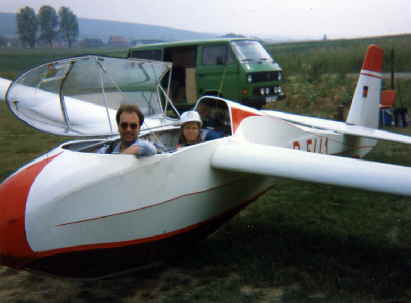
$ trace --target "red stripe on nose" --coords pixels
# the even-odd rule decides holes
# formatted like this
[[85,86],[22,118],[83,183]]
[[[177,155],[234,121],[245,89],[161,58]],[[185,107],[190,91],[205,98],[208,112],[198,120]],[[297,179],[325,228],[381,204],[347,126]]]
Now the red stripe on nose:
[[31,187],[34,181],[44,167],[60,154],[58,154],[40,161],[24,169],[8,179],[0,185],[0,260],[2,264],[15,267],[23,266],[25,262],[34,257],[34,253],[29,246],[26,236],[25,229],[25,211],[27,198]]

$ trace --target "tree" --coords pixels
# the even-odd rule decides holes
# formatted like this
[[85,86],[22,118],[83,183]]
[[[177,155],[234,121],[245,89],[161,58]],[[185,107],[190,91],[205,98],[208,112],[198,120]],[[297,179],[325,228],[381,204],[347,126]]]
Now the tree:
[[62,7],[59,9],[60,25],[60,33],[65,41],[66,41],[69,48],[71,48],[72,44],[77,38],[79,34],[79,28],[77,19],[76,15],[68,8],[66,7]]
[[40,38],[43,40],[48,42],[51,48],[52,46],[53,48],[53,42],[56,38],[58,33],[58,24],[59,26],[58,17],[56,11],[53,7],[45,5],[41,7],[38,14],[38,18],[40,26],[40,33],[41,31]]
[[27,45],[31,48],[34,48],[37,40],[38,20],[34,10],[30,7],[27,6],[23,8],[16,14],[17,30],[19,38],[23,45]]

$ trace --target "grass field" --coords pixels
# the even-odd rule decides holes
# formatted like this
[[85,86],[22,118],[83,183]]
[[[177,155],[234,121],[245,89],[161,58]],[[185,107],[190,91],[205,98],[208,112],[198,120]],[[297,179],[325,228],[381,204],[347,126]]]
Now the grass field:
[[[361,66],[363,55],[370,44],[375,44],[381,47],[385,50],[384,63],[384,68],[388,73],[393,67],[396,72],[407,71],[411,71],[411,54],[409,50],[411,47],[411,35],[405,35],[382,37],[377,37],[365,39],[350,39],[319,41],[313,41],[289,43],[272,44],[267,46],[273,56],[281,65],[286,73],[292,75],[300,73],[303,66],[309,66],[313,73],[317,75],[328,73],[335,73],[339,74],[350,73],[358,73],[358,66]],[[392,58],[392,51],[394,56]]]
[[98,54],[103,55],[125,57],[128,51],[124,49],[56,49],[30,49],[0,48],[0,73],[3,78],[14,79],[17,75],[26,70],[37,65],[55,60],[56,59],[71,57],[87,54]]
[[[99,281],[76,281],[47,277],[0,267],[0,301],[14,303],[40,303],[58,302],[71,303],[94,302],[122,302],[126,303],[149,302],[282,302],[286,303],[303,302],[375,302],[382,303],[411,301],[411,199],[393,195],[374,193],[282,179],[278,179],[273,189],[260,198],[207,240],[194,247],[183,256],[173,259],[151,269]],[[343,74],[334,72],[317,75],[314,82],[311,74],[302,72],[291,75],[284,84],[288,98],[275,106],[282,110],[328,117],[334,117],[337,105],[351,97],[355,80]],[[9,114],[4,103],[0,105],[0,180],[25,163],[65,139],[42,134],[22,124]],[[368,160],[392,163],[411,166],[411,146],[381,141],[367,157]],[[411,105],[411,95],[406,92],[410,80],[401,80],[402,102],[407,106]],[[9,70],[3,70],[3,76],[7,73],[14,74],[21,71],[12,64]],[[38,59],[24,58],[33,64],[44,59],[39,51]],[[411,135],[411,129],[392,129],[392,131]],[[308,52],[302,51],[301,57]]]

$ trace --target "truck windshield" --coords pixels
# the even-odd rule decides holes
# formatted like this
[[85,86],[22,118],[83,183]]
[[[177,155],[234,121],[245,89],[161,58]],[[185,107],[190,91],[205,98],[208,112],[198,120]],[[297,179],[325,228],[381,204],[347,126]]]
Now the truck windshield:
[[267,61],[271,62],[274,61],[269,54],[261,44],[257,41],[247,40],[242,41],[233,41],[231,42],[234,51],[238,58],[241,62],[250,61]]

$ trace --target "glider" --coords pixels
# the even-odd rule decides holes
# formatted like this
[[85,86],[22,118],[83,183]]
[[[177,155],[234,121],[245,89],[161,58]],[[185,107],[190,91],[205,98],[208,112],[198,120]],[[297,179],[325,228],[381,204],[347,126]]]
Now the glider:
[[[144,60],[86,56],[60,60],[31,69],[11,83],[4,79],[0,80],[0,93],[15,116],[36,129],[58,135],[81,137],[95,137],[66,142],[28,163],[4,180],[0,187],[0,263],[7,266],[72,277],[99,277],[149,263],[167,254],[178,252],[210,234],[274,185],[277,177],[281,177],[411,196],[409,181],[411,170],[407,167],[361,160],[380,139],[411,144],[411,137],[377,129],[382,76],[383,49],[373,45],[368,48],[354,94],[347,121],[340,122],[275,111],[253,109],[223,98],[207,96],[200,98],[194,108],[209,107],[209,114],[218,119],[226,136],[175,150],[179,134],[179,115],[168,95],[171,66],[167,63]],[[116,110],[122,103],[138,104],[146,117],[140,136],[161,147],[156,155],[143,158],[118,154],[97,154],[96,149],[119,138],[114,118]]]

